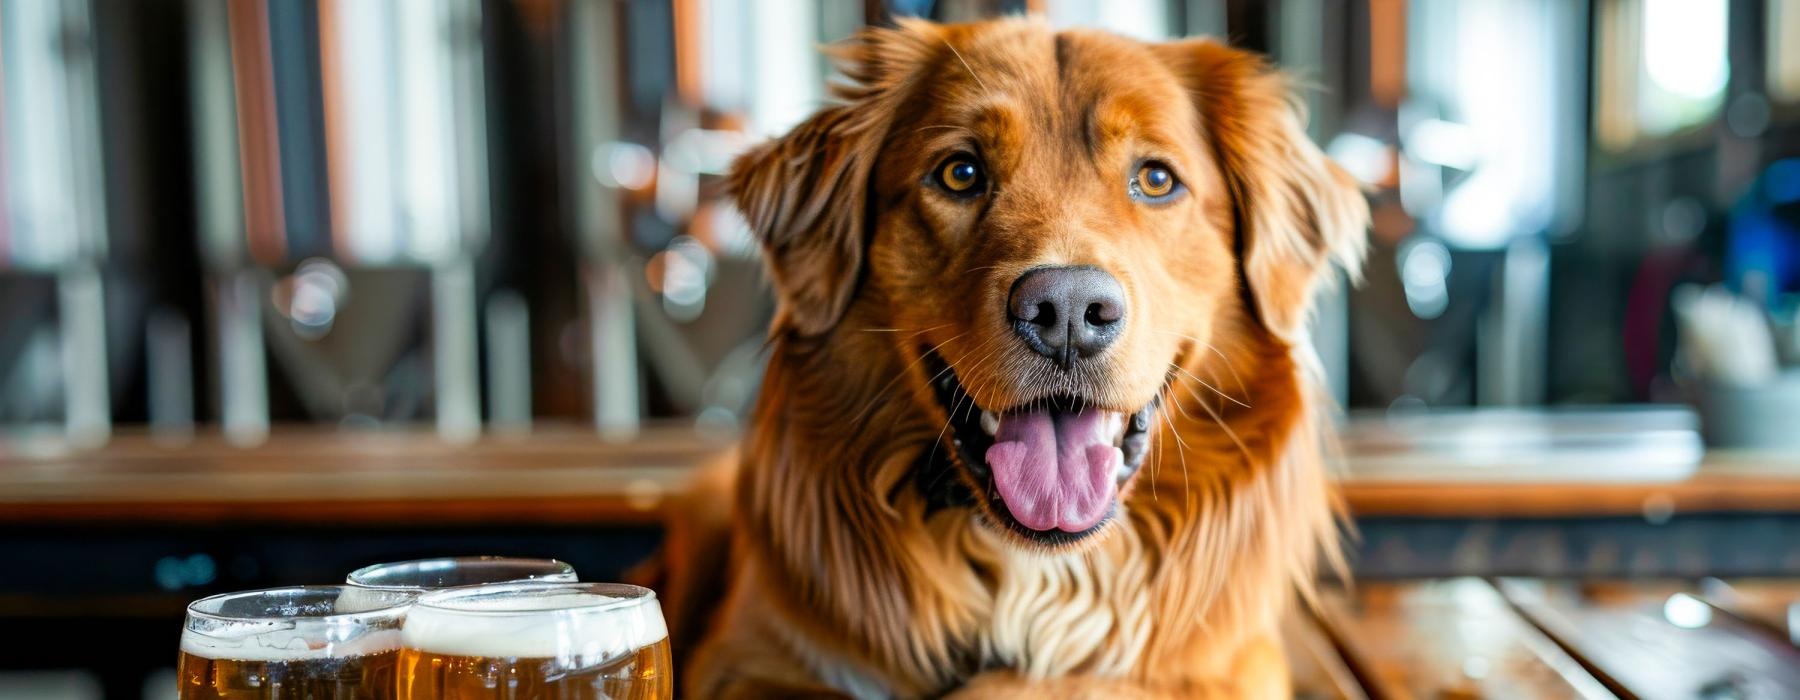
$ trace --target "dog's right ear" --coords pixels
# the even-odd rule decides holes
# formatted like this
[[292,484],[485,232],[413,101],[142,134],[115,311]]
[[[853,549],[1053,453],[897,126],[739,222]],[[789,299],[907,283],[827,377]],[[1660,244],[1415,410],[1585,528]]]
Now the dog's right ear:
[[870,177],[898,102],[942,43],[939,25],[910,19],[894,29],[868,29],[828,50],[850,83],[833,86],[833,94],[843,102],[822,110],[781,137],[750,150],[734,160],[728,184],[736,204],[759,241],[779,302],[774,331],[790,330],[803,335],[820,335],[831,329],[844,314],[854,296],[863,266]]

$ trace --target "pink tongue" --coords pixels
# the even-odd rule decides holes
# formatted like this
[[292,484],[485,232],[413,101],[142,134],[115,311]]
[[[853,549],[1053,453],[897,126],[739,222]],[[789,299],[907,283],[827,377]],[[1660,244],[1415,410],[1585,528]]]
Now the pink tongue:
[[1058,529],[1068,532],[1083,532],[1103,520],[1113,500],[1115,488],[1114,478],[1122,461],[1122,450],[1112,445],[1107,411],[1090,409],[1074,414],[1037,410],[1004,416],[986,457],[1000,494],[1014,519],[1037,532]]

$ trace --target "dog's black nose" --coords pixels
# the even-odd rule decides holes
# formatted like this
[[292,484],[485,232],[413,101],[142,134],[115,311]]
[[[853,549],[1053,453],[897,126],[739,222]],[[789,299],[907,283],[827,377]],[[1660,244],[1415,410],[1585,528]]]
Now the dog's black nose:
[[1060,266],[1031,269],[1019,277],[1012,287],[1008,304],[1009,313],[1015,333],[1033,350],[1067,368],[1078,358],[1095,356],[1113,342],[1123,331],[1126,312],[1125,296],[1121,285],[1113,276],[1098,268],[1087,266]]

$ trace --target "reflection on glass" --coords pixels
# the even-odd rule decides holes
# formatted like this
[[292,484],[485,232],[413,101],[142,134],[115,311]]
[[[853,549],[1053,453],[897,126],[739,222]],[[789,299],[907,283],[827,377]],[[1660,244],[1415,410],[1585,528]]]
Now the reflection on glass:
[[378,564],[358,569],[347,576],[346,583],[364,588],[417,591],[487,584],[530,581],[572,583],[578,580],[574,568],[569,564],[552,559],[517,558],[483,556],[479,557],[440,558]]

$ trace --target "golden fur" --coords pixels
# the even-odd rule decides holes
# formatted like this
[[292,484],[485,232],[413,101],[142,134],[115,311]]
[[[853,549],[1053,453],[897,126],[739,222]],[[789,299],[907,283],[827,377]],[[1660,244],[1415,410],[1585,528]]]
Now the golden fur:
[[[738,160],[730,185],[762,246],[781,306],[771,332],[772,357],[736,471],[728,590],[703,645],[683,665],[692,697],[1279,697],[1289,692],[1276,629],[1296,590],[1306,594],[1320,561],[1337,562],[1337,529],[1303,327],[1311,295],[1335,262],[1355,271],[1362,253],[1367,207],[1352,181],[1307,140],[1284,79],[1255,56],[1202,39],[1152,45],[1094,31],[1057,31],[1029,19],[961,25],[912,22],[867,32],[834,50],[850,82],[837,90],[842,101]],[[1126,412],[1160,399],[1149,456],[1121,491],[1118,515],[1096,535],[1062,546],[1038,545],[994,524],[993,506],[933,507],[915,481],[920,456],[939,447],[949,418],[920,359],[928,350],[944,358],[980,407],[1000,409],[1036,399],[1049,387],[1082,392],[1097,405]],[[1026,269],[1044,264],[1095,264],[1113,274],[1127,291],[1131,321],[1116,345],[1089,364],[1051,377],[1011,335],[1004,310],[1010,282]],[[944,155],[975,148],[985,160],[994,190],[974,204],[951,201],[920,185]],[[1124,195],[1125,183],[1146,156],[1170,164],[1189,191],[1173,203],[1151,207]],[[690,579],[666,596],[678,644],[704,608]],[[692,552],[668,570],[677,580],[703,576]],[[965,469],[955,471],[970,490],[983,488]],[[704,539],[688,528],[670,546]],[[718,560],[717,539],[697,556]]]

